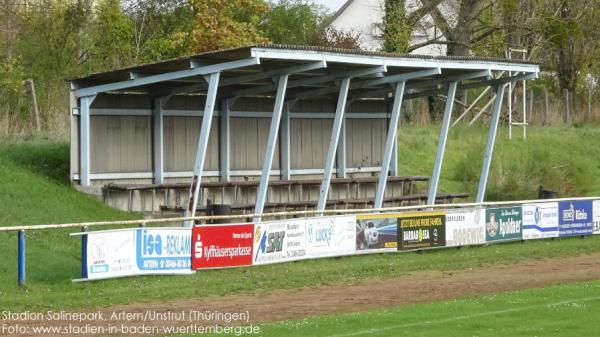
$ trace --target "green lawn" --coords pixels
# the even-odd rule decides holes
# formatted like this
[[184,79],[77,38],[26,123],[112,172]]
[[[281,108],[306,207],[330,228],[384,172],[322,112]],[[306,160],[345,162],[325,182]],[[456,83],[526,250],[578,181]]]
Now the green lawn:
[[[600,196],[600,162],[595,159],[600,158],[600,127],[587,126],[585,127],[528,127],[527,132],[527,140],[523,140],[520,127],[513,130],[513,140],[509,140],[506,127],[498,130],[485,200],[520,200],[537,198],[538,187],[542,185],[546,188],[559,191],[560,197],[579,196]],[[440,190],[451,192],[468,192],[473,200],[476,194],[488,130],[484,127],[459,125],[450,129],[447,144],[440,181]],[[399,129],[399,170],[401,175],[431,175],[437,146],[439,126],[406,126]]]
[[508,337],[523,336],[566,337],[597,336],[600,329],[600,320],[596,320],[600,313],[600,281],[590,282],[505,293],[440,302],[404,306],[392,309],[309,318],[301,320],[262,325],[260,336],[315,337],[319,336],[338,337],[386,337],[390,336],[423,337],[504,336]]
[[[275,288],[286,289],[371,278],[391,277],[419,270],[452,270],[498,263],[512,263],[536,257],[572,256],[600,251],[600,235],[583,240],[577,238],[508,244],[460,249],[449,249],[419,253],[385,254],[307,261],[249,268],[201,272],[190,276],[138,277],[80,284],[70,282],[80,273],[80,244],[78,239],[67,236],[74,229],[27,232],[27,288],[16,288],[16,233],[0,233],[0,238],[4,243],[0,248],[0,304],[12,310],[41,310],[53,308],[89,308],[104,305],[242,293],[257,293]],[[138,214],[127,214],[107,207],[99,200],[75,191],[68,182],[68,146],[67,142],[48,139],[9,139],[0,141],[0,226],[46,223],[135,218]],[[508,164],[497,160],[493,166],[491,186],[495,188],[499,197],[510,186],[499,172],[510,173],[525,181],[522,185],[534,188],[537,180],[553,177],[556,170],[569,172],[563,180],[556,180],[574,191],[573,196],[599,194],[600,163],[589,158],[598,158],[600,132],[593,128],[530,128],[528,143],[517,140],[507,143],[500,132],[497,158],[512,158]],[[451,129],[442,181],[442,189],[457,191],[471,191],[473,179],[469,170],[478,170],[481,163],[469,159],[476,146],[484,147],[485,130],[478,128],[461,128]],[[400,130],[400,169],[407,174],[429,174],[435,153],[436,131],[430,127],[405,127]],[[526,188],[515,188],[515,196],[524,197]]]

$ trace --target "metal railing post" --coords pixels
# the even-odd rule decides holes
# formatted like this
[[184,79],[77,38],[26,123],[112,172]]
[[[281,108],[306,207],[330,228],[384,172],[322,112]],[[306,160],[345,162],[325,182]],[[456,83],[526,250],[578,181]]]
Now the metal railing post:
[[19,230],[18,233],[18,285],[22,287],[25,285],[26,275],[26,256],[25,249],[26,251],[25,242],[25,230]]
[[[87,279],[88,277],[87,253],[88,240],[88,236],[89,235],[85,234],[81,236],[81,278],[83,279]],[[81,231],[83,232],[87,232],[89,227],[85,226],[83,226]]]

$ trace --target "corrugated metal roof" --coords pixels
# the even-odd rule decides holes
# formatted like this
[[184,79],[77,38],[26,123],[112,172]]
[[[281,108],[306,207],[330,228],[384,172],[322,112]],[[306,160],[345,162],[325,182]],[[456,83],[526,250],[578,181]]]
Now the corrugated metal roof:
[[[277,74],[286,69],[316,69],[314,70],[290,71],[290,80],[297,87],[290,92],[333,86],[334,78],[378,67],[385,69],[380,76],[393,77],[404,73],[435,69],[441,69],[439,76],[426,76],[409,80],[412,82],[425,81],[433,79],[463,77],[478,71],[498,71],[532,74],[539,71],[538,65],[520,60],[511,60],[489,57],[468,57],[401,54],[312,46],[258,44],[249,46],[205,52],[153,63],[138,65],[110,71],[96,73],[73,80],[76,95],[81,96],[110,91],[126,91],[131,90],[157,95],[167,92],[173,92],[193,86],[194,91],[203,91],[203,77],[208,70],[221,72],[221,80],[219,84],[221,94],[246,94],[257,90],[244,90],[253,87],[269,88],[273,86],[270,76],[260,76],[266,74]],[[322,80],[317,85],[304,84],[316,78]],[[355,76],[358,82],[371,76]],[[366,85],[373,89],[381,89],[381,85]],[[306,67],[312,64],[323,65],[316,67]],[[198,65],[192,67],[192,62]]]
[[324,52],[341,54],[371,56],[395,58],[403,58],[427,60],[445,60],[468,61],[474,61],[497,62],[519,64],[538,64],[533,62],[520,60],[512,60],[504,58],[473,56],[438,56],[426,55],[406,54],[350,49],[335,48],[319,46],[286,45],[278,44],[257,44],[246,46],[210,51],[178,57],[158,62],[135,65],[123,68],[108,71],[92,73],[86,76],[70,79],[73,80],[83,80],[97,75],[108,74],[118,72],[130,72],[147,68],[174,65],[184,62],[186,63],[195,58],[203,59],[228,60],[239,58],[245,54],[248,58],[252,48],[263,48],[277,50],[290,50],[303,51]]

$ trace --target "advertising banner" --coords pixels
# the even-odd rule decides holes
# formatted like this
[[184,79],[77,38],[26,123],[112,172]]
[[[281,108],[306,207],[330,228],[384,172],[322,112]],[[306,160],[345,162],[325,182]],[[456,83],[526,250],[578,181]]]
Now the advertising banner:
[[191,268],[191,232],[189,228],[155,228],[151,229],[136,229],[136,263],[139,270],[153,272],[159,272],[177,270],[184,270],[189,271]]
[[397,251],[398,215],[400,214],[394,213],[388,214],[372,214],[358,215],[356,223],[356,251],[381,250]]
[[306,248],[305,244],[306,238],[305,233],[306,223],[306,219],[292,220],[284,220],[255,224],[253,264],[261,264],[291,261],[301,259],[306,256]]
[[351,255],[355,253],[356,234],[356,215],[348,216],[323,217],[306,219],[306,258],[333,256]]
[[229,224],[227,225],[202,225],[193,227],[192,232],[192,243],[193,247],[192,256],[192,269],[217,268],[243,266],[252,265],[254,238],[254,224]]
[[482,244],[485,243],[485,209],[454,209],[446,212],[446,238],[446,246],[461,246]]
[[191,232],[189,228],[132,228],[93,232],[88,232],[87,257],[88,279],[100,279],[127,276],[157,274],[187,274],[191,272],[190,266],[191,246]]
[[593,234],[600,234],[600,200],[593,200]]
[[522,240],[522,206],[517,207],[491,208],[486,209],[486,241],[488,242],[506,240]]
[[398,218],[398,237],[397,250],[408,250],[425,248],[440,247],[445,246],[445,212],[423,212],[417,213],[400,214]]
[[569,201],[559,202],[558,208],[559,214],[559,236],[569,236],[590,235],[593,231],[593,202],[590,200],[582,200],[580,201]]
[[523,222],[522,227],[524,240],[544,238],[554,237],[558,237],[558,202],[547,202],[549,203],[526,204],[522,206],[522,218]]

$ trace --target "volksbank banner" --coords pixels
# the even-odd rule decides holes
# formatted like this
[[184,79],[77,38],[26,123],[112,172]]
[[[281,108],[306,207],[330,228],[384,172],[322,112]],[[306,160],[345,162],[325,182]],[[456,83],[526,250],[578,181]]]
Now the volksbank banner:
[[398,237],[397,250],[408,250],[425,248],[440,247],[445,246],[445,212],[424,212],[420,213],[416,213],[400,214],[398,218]]
[[558,208],[559,214],[559,220],[558,224],[559,230],[559,236],[570,236],[589,235],[593,233],[593,202],[590,200],[581,200],[577,201],[567,201],[559,202]]
[[132,228],[91,232],[87,233],[87,274],[89,280],[138,275],[159,274],[186,274],[191,273],[191,231],[186,228]]
[[527,240],[552,237],[558,237],[558,202],[550,202],[548,203],[526,204],[522,206],[523,234],[523,239]]
[[485,209],[456,209],[450,210],[446,213],[446,246],[461,246],[481,244],[485,243]]
[[517,207],[511,207],[486,209],[486,242],[504,240],[522,240],[522,210],[521,205]]

